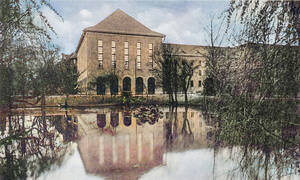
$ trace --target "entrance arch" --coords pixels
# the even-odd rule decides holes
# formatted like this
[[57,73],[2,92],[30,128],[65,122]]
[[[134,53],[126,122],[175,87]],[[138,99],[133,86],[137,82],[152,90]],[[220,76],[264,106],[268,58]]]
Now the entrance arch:
[[155,79],[152,77],[151,76],[148,80],[148,94],[155,94]]
[[96,81],[97,83],[96,92],[97,90],[97,95],[105,95],[106,87],[104,82],[104,78],[100,77],[98,77]]
[[129,77],[125,77],[123,80],[123,92],[125,92],[129,93],[131,90],[131,79]]
[[136,77],[136,94],[143,94],[144,86],[143,82],[143,78],[142,77],[138,77],[137,79]]
[[115,75],[111,77],[110,82],[110,91],[111,95],[115,95],[118,94],[118,80],[117,75],[116,77]]

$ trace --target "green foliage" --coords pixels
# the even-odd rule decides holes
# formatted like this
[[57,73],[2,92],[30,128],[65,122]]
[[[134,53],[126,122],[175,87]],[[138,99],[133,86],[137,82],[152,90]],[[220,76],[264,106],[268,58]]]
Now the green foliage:
[[[243,177],[248,179],[279,179],[286,174],[298,172],[296,166],[299,156],[299,132],[300,127],[299,114],[299,103],[295,98],[299,92],[300,79],[299,45],[299,13],[300,3],[295,1],[253,1],[242,0],[238,1],[232,1],[228,10],[228,25],[236,23],[236,16],[241,23],[234,33],[234,43],[241,44],[234,48],[219,48],[214,46],[219,35],[213,34],[212,28],[210,29],[211,45],[208,49],[207,62],[207,79],[203,88],[209,94],[216,95],[213,101],[207,101],[208,112],[212,113],[216,116],[215,123],[216,128],[215,133],[216,146],[222,144],[232,148],[237,147],[242,153],[237,160]],[[275,168],[269,171],[270,167]]]
[[[271,40],[271,44],[275,43],[295,45],[297,40],[299,45],[299,37],[300,28],[299,24],[300,2],[292,0],[290,1],[256,1],[240,0],[238,1],[231,1],[230,5],[226,12],[228,24],[233,23],[234,25],[237,21],[246,26],[250,25],[258,31],[252,33],[251,37],[259,37],[261,42],[265,41],[268,37],[268,36],[276,34]],[[269,29],[269,31],[261,31],[265,29]],[[287,39],[292,39],[292,41],[287,41]]]
[[[12,104],[21,98],[15,98],[20,95],[25,103],[24,96],[39,96],[43,94],[52,94],[57,93],[57,89],[59,82],[56,65],[58,51],[51,41],[51,36],[55,34],[54,30],[46,18],[43,13],[43,8],[48,8],[57,15],[60,16],[51,5],[48,0],[38,0],[34,1],[30,0],[2,0],[0,4],[0,66],[7,69],[0,72],[1,77],[7,76],[10,82],[11,83],[5,83],[9,81],[2,78],[0,81],[1,86],[0,90],[0,94],[6,94],[11,97],[10,99],[0,96],[0,100],[2,105]],[[9,77],[6,72],[10,72]]]
[[112,73],[107,73],[109,74],[104,74],[100,76],[99,76],[89,83],[89,87],[93,89],[97,88],[96,89],[98,95],[99,94],[104,95],[106,87],[109,87],[111,95],[117,95],[118,93],[118,78],[116,74]]
[[185,104],[187,107],[188,103],[188,99],[187,92],[190,87],[190,83],[194,73],[194,70],[198,68],[198,66],[194,65],[193,61],[188,61],[185,59],[180,59],[179,62],[178,75],[179,73],[179,85],[180,89],[184,92],[185,96]]
[[78,80],[79,74],[77,70],[77,66],[75,62],[74,64],[70,59],[63,59],[58,65],[59,70],[60,86],[60,94],[67,94],[65,95],[73,94],[73,95],[78,93]]
[[162,43],[160,48],[155,50],[154,53],[153,59],[157,65],[157,67],[153,69],[153,73],[155,74],[156,78],[158,81],[158,85],[162,86],[163,91],[167,93],[169,96],[169,100],[171,104],[177,103],[177,94],[179,90],[179,74],[178,76],[179,61],[180,57],[178,56],[177,55],[179,50],[178,49],[171,46],[170,44]]
[[12,88],[13,87],[12,85],[13,73],[11,69],[10,68],[0,64],[0,99],[0,109],[5,106],[9,104],[12,100],[13,93]]
[[203,94],[209,96],[215,96],[216,94],[216,87],[214,81],[217,81],[212,79],[214,78],[206,78],[203,83]]
[[[194,71],[199,66],[194,65],[193,62],[188,61],[179,56],[179,49],[169,44],[163,43],[160,48],[155,50],[153,58],[157,65],[158,66],[152,70],[155,75],[157,80],[158,80],[157,84],[162,86],[163,91],[169,95],[169,102],[172,104],[178,104],[177,97],[177,92],[183,91],[186,95],[190,85],[190,81],[193,75]],[[186,103],[187,101],[187,94],[186,96]]]
[[122,104],[126,106],[126,107],[130,107],[132,106],[137,107],[146,103],[148,101],[143,97],[135,96],[134,98],[130,93],[126,92],[122,92]]

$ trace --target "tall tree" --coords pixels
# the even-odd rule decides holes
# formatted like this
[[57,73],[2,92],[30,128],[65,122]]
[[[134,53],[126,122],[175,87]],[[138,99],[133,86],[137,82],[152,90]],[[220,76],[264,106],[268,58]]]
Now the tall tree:
[[[12,85],[2,86],[1,91],[10,91],[10,96],[21,95],[23,96],[31,94],[36,90],[38,82],[34,80],[40,81],[36,78],[40,70],[40,64],[43,64],[43,54],[46,50],[50,52],[55,50],[55,46],[51,41],[51,36],[55,34],[54,30],[45,17],[42,10],[44,8],[49,8],[59,16],[55,9],[51,5],[49,0],[3,0],[0,4],[0,63],[1,67],[6,69],[5,71],[1,71],[0,73],[12,70],[11,84]],[[10,98],[10,101],[3,104],[11,104],[16,98]],[[1,81],[0,84],[4,85]]]
[[161,46],[154,51],[153,60],[154,61],[156,65],[154,69],[153,68],[153,72],[157,78],[158,82],[161,86],[164,92],[166,92],[169,96],[169,100],[170,104],[177,104],[177,94],[179,90],[179,64],[180,58],[178,55],[178,51],[180,51],[176,48],[171,46],[170,44],[162,43]]
[[185,105],[187,108],[188,104],[188,97],[187,92],[188,94],[188,90],[190,87],[190,83],[193,76],[194,72],[199,66],[200,65],[194,65],[194,63],[193,61],[189,61],[185,59],[181,59],[179,62],[179,83],[180,87],[182,90],[185,96]]
[[[299,142],[297,129],[299,129],[299,117],[296,113],[298,107],[295,98],[299,92],[299,66],[300,68],[299,54],[298,19],[296,1],[253,1],[241,0],[239,1],[231,1],[230,8],[228,11],[229,25],[237,20],[241,23],[235,30],[235,36],[231,38],[240,46],[233,48],[233,56],[220,56],[220,60],[226,62],[234,62],[229,68],[228,80],[224,80],[220,79],[220,84],[228,84],[235,88],[234,93],[228,93],[222,89],[218,90],[219,94],[212,106],[212,111],[217,114],[217,124],[216,137],[218,142],[231,146],[240,146],[245,154],[249,153],[258,153],[264,155],[261,167],[264,167],[264,179],[270,179],[269,175],[274,172],[268,172],[268,164],[274,161],[276,167],[280,162],[277,155],[281,153],[285,155],[285,159],[292,159],[300,154],[297,150]],[[250,168],[258,162],[246,160],[244,155],[240,162],[247,163]],[[293,167],[293,173],[295,173],[297,160],[294,158],[287,168]],[[281,169],[278,169],[278,179],[282,178]],[[258,170],[254,170],[254,174],[259,174]]]

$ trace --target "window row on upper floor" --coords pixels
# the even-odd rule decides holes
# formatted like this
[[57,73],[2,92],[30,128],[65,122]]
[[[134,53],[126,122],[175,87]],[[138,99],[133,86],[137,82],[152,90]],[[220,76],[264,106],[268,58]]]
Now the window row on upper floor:
[[[137,42],[136,45],[136,62],[135,60],[136,67],[137,69],[141,69],[142,49],[142,43],[141,42]],[[99,68],[103,68],[103,60],[104,62],[103,55],[103,42],[102,40],[98,40],[97,46],[98,52],[98,60]],[[125,69],[129,69],[129,60],[130,62],[129,55],[129,42],[125,41],[123,47],[121,48],[124,48],[124,65]],[[117,57],[116,50],[116,43],[115,41],[111,41],[111,58],[110,60],[113,68],[116,68],[117,66],[116,55]],[[151,68],[153,68],[153,43],[149,43],[148,46],[148,61],[150,65]]]

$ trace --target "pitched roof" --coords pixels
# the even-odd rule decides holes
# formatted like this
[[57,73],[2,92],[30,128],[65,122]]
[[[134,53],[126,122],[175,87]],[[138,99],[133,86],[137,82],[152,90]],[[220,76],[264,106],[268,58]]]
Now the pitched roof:
[[99,23],[94,26],[89,27],[85,29],[83,31],[98,32],[110,33],[125,34],[135,35],[154,36],[162,37],[166,36],[162,34],[151,30],[121,10],[117,8],[117,10],[103,20]]
[[203,56],[202,52],[207,48],[207,46],[195,45],[179,44],[169,43],[165,43],[168,44],[172,47],[178,49],[178,53],[180,53],[177,55],[184,56],[193,56],[197,57],[199,56]]

